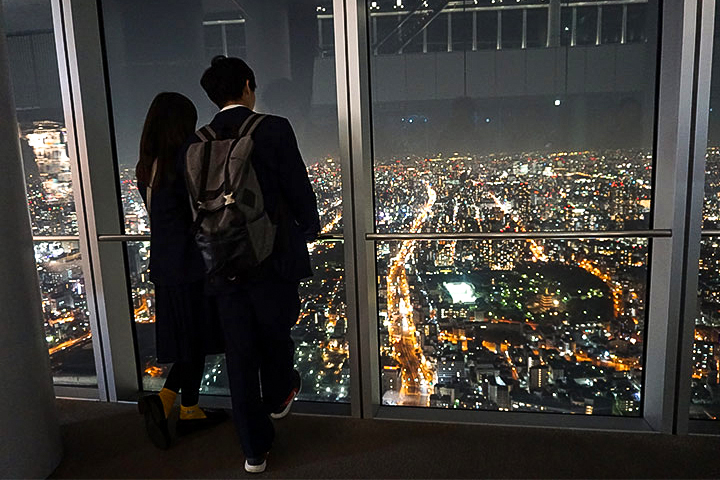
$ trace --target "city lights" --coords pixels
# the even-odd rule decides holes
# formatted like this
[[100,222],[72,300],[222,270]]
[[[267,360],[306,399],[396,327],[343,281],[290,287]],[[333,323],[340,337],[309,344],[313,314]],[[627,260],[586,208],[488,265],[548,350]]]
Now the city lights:
[[[378,286],[383,396],[384,404],[455,408],[565,412],[585,414],[636,415],[641,394],[645,280],[641,273],[647,264],[647,241],[643,239],[598,240],[489,240],[381,242],[378,246],[378,271],[389,273]],[[647,153],[627,151],[586,151],[485,156],[455,154],[451,157],[375,159],[376,221],[381,232],[474,232],[492,229],[521,232],[543,230],[622,229],[625,222],[644,222],[649,212],[650,182]]]

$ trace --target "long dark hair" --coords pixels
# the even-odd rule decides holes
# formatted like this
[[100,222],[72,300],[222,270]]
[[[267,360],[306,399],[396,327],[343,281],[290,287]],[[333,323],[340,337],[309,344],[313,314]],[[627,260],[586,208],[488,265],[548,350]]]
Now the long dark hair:
[[[157,95],[151,104],[146,117],[140,143],[139,161],[136,167],[136,176],[138,181],[152,187],[156,187],[173,181],[175,177],[175,164],[179,150],[195,129],[197,120],[197,111],[191,100],[179,93],[171,92],[164,92]],[[154,184],[150,185],[152,166],[156,159],[158,163]]]

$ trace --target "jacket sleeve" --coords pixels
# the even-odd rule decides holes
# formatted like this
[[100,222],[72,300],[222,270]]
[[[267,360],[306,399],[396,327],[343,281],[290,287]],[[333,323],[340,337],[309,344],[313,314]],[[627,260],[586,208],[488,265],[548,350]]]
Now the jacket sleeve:
[[280,185],[288,207],[294,219],[298,224],[305,235],[307,241],[314,240],[321,230],[316,197],[309,180],[307,170],[301,155],[294,132],[288,120],[282,117],[279,130],[282,135],[278,142],[279,170]]

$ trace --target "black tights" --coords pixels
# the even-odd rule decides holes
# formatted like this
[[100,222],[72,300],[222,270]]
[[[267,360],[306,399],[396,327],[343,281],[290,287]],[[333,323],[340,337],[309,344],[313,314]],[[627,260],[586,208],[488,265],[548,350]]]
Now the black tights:
[[175,362],[169,372],[164,387],[177,393],[181,391],[181,405],[188,407],[197,405],[199,401],[199,390],[205,363],[204,358],[191,362]]

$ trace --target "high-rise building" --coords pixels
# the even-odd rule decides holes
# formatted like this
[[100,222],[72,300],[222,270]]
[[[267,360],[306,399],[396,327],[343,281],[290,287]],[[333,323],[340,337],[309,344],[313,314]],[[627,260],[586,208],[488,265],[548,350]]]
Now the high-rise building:
[[536,365],[529,368],[529,382],[528,384],[531,391],[541,390],[548,386],[549,382],[550,371],[550,367],[547,365]]

